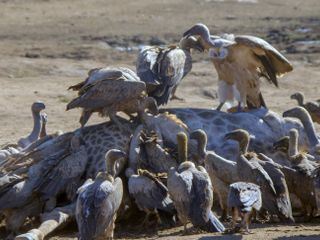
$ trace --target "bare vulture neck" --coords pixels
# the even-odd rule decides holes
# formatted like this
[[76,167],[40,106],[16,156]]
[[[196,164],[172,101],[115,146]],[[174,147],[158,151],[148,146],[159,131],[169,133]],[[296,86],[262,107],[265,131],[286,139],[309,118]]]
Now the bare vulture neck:
[[299,94],[296,99],[297,99],[298,104],[299,106],[303,106],[304,104],[304,96],[301,94]]
[[289,143],[289,147],[288,151],[289,157],[290,157],[294,156],[298,154],[298,136],[296,131],[292,132],[290,132]]
[[248,153],[249,141],[249,137],[247,136],[243,137],[239,140],[239,149],[241,154],[246,154]]
[[36,141],[39,137],[41,129],[41,119],[40,112],[36,111],[32,111],[33,118],[34,122],[32,131],[27,138],[28,138],[29,141],[32,142]]
[[112,176],[113,177],[115,177],[116,171],[116,169],[115,165],[117,158],[113,157],[110,157],[107,161],[107,170],[108,174]]
[[299,117],[299,118],[303,125],[307,135],[309,141],[311,145],[311,146],[315,146],[315,145],[319,144],[319,140],[318,140],[314,126],[314,125],[310,116],[308,113],[301,113]]

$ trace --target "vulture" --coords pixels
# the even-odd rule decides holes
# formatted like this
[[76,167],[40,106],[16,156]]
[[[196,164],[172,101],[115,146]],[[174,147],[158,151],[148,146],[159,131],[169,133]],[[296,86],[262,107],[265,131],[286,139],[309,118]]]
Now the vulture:
[[38,140],[40,134],[41,128],[41,117],[40,113],[44,108],[45,110],[45,105],[43,102],[37,101],[32,104],[31,109],[34,122],[33,128],[31,132],[27,137],[23,138],[21,138],[18,142],[18,147],[23,148],[21,149],[25,148],[37,140]]
[[304,95],[300,92],[296,92],[289,97],[292,99],[296,99],[298,103],[298,105],[305,108],[309,113],[312,119],[312,121],[317,123],[320,124],[320,103],[317,101],[308,102],[304,103]]
[[117,111],[122,111],[129,115],[133,113],[137,113],[141,109],[145,110],[143,105],[146,94],[146,86],[132,70],[124,67],[108,67],[104,68],[91,69],[86,80],[68,88],[78,92],[79,96],[68,103],[66,110],[69,110],[75,108],[82,108],[82,114],[80,118],[80,123],[82,127],[86,124],[93,112],[97,112],[103,116],[109,116],[111,120],[120,126],[121,124],[116,115]]
[[314,210],[317,209],[317,195],[319,191],[319,187],[317,183],[319,176],[318,177],[320,164],[315,161],[310,161],[308,154],[303,152],[299,152],[298,147],[298,139],[299,137],[297,129],[291,129],[289,132],[289,137],[285,137],[281,139],[277,142],[275,144],[276,149],[281,149],[282,151],[286,151],[290,164],[291,162],[291,167],[283,167],[283,171],[286,177],[288,183],[289,191],[297,196],[301,202],[304,215],[307,221],[312,218]]
[[229,185],[233,183],[238,181],[237,167],[237,163],[233,161],[228,160],[220,156],[213,151],[207,151],[206,147],[207,145],[207,135],[203,130],[199,129],[194,131],[190,135],[190,139],[195,139],[198,143],[198,150],[199,162],[204,165],[211,179],[213,187],[213,192],[217,194],[219,202],[220,207],[222,211],[221,219],[226,220],[228,216],[228,211],[227,201],[228,197]]
[[213,63],[218,74],[219,81],[218,88],[218,92],[220,104],[217,109],[220,110],[224,103],[228,101],[233,101],[235,97],[239,104],[238,107],[240,109],[246,105],[249,109],[253,108],[266,107],[260,88],[260,78],[263,77],[278,87],[278,82],[277,78],[288,72],[292,71],[293,68],[289,61],[277,50],[263,39],[253,36],[242,35],[236,36],[232,34],[225,34],[221,37],[211,35],[207,26],[199,22],[193,26],[183,34],[184,37],[193,36],[200,38],[203,45],[209,52],[209,56]]
[[190,37],[182,38],[179,45],[163,46],[145,46],[139,53],[136,66],[137,74],[140,78],[140,79],[146,83],[148,95],[156,99],[158,105],[163,105],[167,104],[170,97],[172,95],[171,99],[183,100],[175,95],[176,90],[181,81],[191,70],[192,66],[191,49],[196,49],[202,52],[204,50],[202,45],[199,40],[192,36]]
[[76,219],[78,227],[80,240],[112,239],[113,239],[113,233],[116,216],[117,211],[121,203],[123,194],[123,186],[121,178],[118,177],[114,178],[115,172],[115,162],[120,159],[126,156],[124,152],[114,149],[107,151],[106,158],[108,168],[106,172],[99,172],[94,181],[89,182],[84,186],[79,189],[79,193],[76,204]]
[[291,202],[289,196],[289,192],[284,173],[281,170],[281,166],[273,162],[273,161],[262,154],[257,154],[248,151],[250,136],[248,132],[242,129],[237,129],[225,135],[225,140],[231,139],[239,142],[240,154],[237,161],[238,174],[240,181],[242,181],[254,183],[260,186],[262,192],[263,204],[263,208],[272,214],[276,214],[281,220],[289,222],[294,222],[292,214]]
[[238,216],[240,215],[242,219],[242,228],[247,232],[249,232],[249,225],[251,218],[253,210],[258,211],[261,209],[262,203],[261,191],[259,186],[255,184],[246,182],[234,182],[236,183],[230,184],[228,196],[228,208],[232,209],[233,227],[235,229]]
[[209,176],[205,169],[201,166],[196,167],[194,163],[187,160],[187,135],[181,131],[177,136],[179,157],[180,163],[177,169],[171,168],[168,173],[168,178],[167,182],[169,193],[172,199],[178,214],[179,219],[183,223],[185,232],[187,231],[186,226],[189,220],[194,226],[206,231],[213,232],[223,232],[225,229],[223,225],[214,214],[211,210],[213,199],[212,184]]
[[175,209],[172,201],[169,196],[167,187],[162,183],[159,177],[155,174],[153,174],[147,170],[143,169],[138,169],[138,174],[134,174],[134,170],[131,168],[126,169],[126,175],[128,178],[128,185],[129,193],[135,201],[139,209],[143,211],[147,214],[144,220],[141,225],[144,228],[152,212],[156,214],[158,223],[161,223],[161,219],[159,213],[165,213],[172,217],[175,213]]

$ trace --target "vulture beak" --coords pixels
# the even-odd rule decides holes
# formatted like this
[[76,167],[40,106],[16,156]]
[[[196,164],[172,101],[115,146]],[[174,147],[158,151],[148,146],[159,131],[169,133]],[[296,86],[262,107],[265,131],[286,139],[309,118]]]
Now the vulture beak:
[[231,132],[229,133],[227,133],[224,137],[225,142],[226,141],[232,139],[233,139],[233,133]]

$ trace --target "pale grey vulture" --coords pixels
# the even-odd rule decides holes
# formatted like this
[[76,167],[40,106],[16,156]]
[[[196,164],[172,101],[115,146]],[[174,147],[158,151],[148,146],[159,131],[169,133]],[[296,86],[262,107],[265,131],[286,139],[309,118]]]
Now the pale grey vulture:
[[76,206],[76,218],[78,226],[80,240],[107,239],[112,239],[113,235],[114,225],[117,211],[121,203],[123,194],[123,186],[121,178],[118,177],[114,178],[115,170],[115,160],[125,157],[125,153],[114,149],[107,151],[106,158],[108,168],[106,172],[99,172],[94,181],[87,182],[86,186],[80,188]]
[[273,161],[260,154],[258,155],[253,152],[249,152],[248,149],[250,136],[248,132],[242,129],[238,129],[228,133],[225,137],[226,140],[231,139],[239,142],[240,153],[237,162],[238,176],[240,181],[242,181],[254,183],[260,186],[262,192],[263,208],[272,214],[276,214],[282,221],[294,222],[292,215],[291,201],[290,201],[288,188],[286,183],[284,174],[281,170],[279,165],[273,163]]
[[37,101],[32,104],[31,108],[34,124],[33,123],[33,128],[31,132],[27,137],[23,138],[21,138],[18,142],[18,146],[21,148],[25,148],[37,140],[38,140],[40,134],[41,128],[41,118],[40,113],[44,108],[45,110],[45,105],[43,102]]
[[200,23],[193,26],[182,35],[185,36],[199,36],[204,47],[209,50],[209,55],[217,71],[219,80],[219,96],[220,104],[218,108],[219,110],[226,101],[233,101],[235,97],[239,103],[239,107],[247,105],[250,108],[266,107],[260,88],[260,77],[264,77],[278,87],[277,78],[288,72],[292,71],[292,66],[288,60],[277,50],[263,39],[253,36],[242,35],[236,36],[232,34],[226,34],[222,36],[211,36],[209,30],[206,25]]
[[138,174],[135,174],[133,169],[129,168],[126,171],[126,176],[129,178],[128,183],[129,194],[133,197],[139,209],[143,211],[147,214],[141,226],[143,226],[149,221],[149,217],[151,213],[155,213],[159,224],[161,221],[159,212],[163,212],[169,214],[172,218],[175,213],[175,209],[172,201],[169,196],[167,188],[156,175],[151,173],[147,170],[138,169]]
[[225,229],[223,225],[214,214],[211,210],[213,201],[213,196],[211,180],[207,172],[202,166],[196,167],[194,163],[187,161],[187,137],[185,133],[182,132],[177,135],[178,141],[179,158],[181,163],[177,169],[171,168],[168,173],[168,189],[177,211],[179,219],[183,223],[185,232],[187,222],[190,221],[194,226],[209,232],[223,232]]
[[255,184],[246,182],[237,182],[230,185],[229,189],[228,200],[228,207],[232,209],[233,224],[233,228],[237,227],[236,226],[236,222],[239,215],[241,216],[242,220],[242,226],[246,232],[249,232],[249,225],[251,218],[253,210],[258,211],[261,209],[262,203],[261,191],[259,186]]

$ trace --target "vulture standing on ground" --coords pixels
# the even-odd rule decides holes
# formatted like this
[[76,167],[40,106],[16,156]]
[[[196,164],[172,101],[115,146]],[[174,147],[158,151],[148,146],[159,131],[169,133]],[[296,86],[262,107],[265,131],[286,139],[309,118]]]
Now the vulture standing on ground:
[[253,210],[260,211],[262,204],[262,200],[260,188],[258,185],[252,183],[242,182],[237,182],[230,185],[228,197],[228,207],[232,209],[233,221],[233,228],[235,228],[237,219],[240,213],[242,220],[242,226],[246,232],[249,232],[249,225],[252,213]]
[[178,99],[182,100],[175,95],[176,90],[182,79],[191,71],[192,65],[192,60],[190,50],[192,49],[196,49],[202,52],[203,51],[203,47],[199,40],[193,37],[189,37],[185,38],[182,38],[179,45],[163,46],[164,47],[156,46],[148,46],[143,48],[140,52],[138,56],[136,70],[137,68],[137,73],[141,80],[145,82],[147,86],[148,95],[155,98],[158,105],[163,105],[168,103],[170,95],[172,95],[171,99]]
[[179,169],[171,168],[168,173],[168,181],[167,181],[169,193],[177,210],[179,219],[183,223],[185,233],[187,223],[189,219],[194,226],[209,232],[223,232],[225,229],[223,225],[214,214],[211,210],[213,199],[212,184],[209,176],[205,169],[201,166],[196,167],[194,163],[187,160],[187,135],[181,131],[177,136],[179,157],[180,162]]
[[76,216],[79,232],[79,239],[82,240],[109,239],[113,239],[114,222],[115,224],[116,213],[121,203],[123,194],[123,189],[122,180],[117,176],[114,180],[115,168],[115,161],[126,156],[124,152],[112,149],[107,152],[106,157],[108,172],[99,172],[94,181],[79,189],[80,192],[76,204]]
[[209,50],[209,55],[217,71],[219,80],[219,91],[218,89],[220,103],[218,111],[226,101],[233,101],[235,97],[239,104],[239,108],[247,104],[248,108],[253,108],[266,107],[260,88],[260,77],[264,77],[278,87],[277,78],[293,69],[290,63],[283,55],[267,42],[257,37],[244,35],[236,36],[232,34],[225,34],[222,36],[210,36],[210,32],[206,25],[200,23],[195,25],[183,34],[184,37],[193,36],[198,36],[202,41],[203,46]]
[[122,67],[109,67],[105,68],[99,68],[90,70],[88,74],[88,78],[84,81],[68,88],[79,92],[79,96],[71,101],[67,106],[67,110],[80,107],[83,108],[82,114],[80,118],[80,122],[82,127],[86,124],[93,112],[97,112],[103,116],[109,116],[112,121],[120,125],[121,125],[115,114],[119,111],[122,111],[129,115],[132,113],[137,113],[141,107],[143,108],[142,103],[145,98],[146,92],[146,86],[132,70]]
[[159,212],[167,213],[172,218],[175,213],[175,209],[173,203],[168,194],[168,189],[160,180],[156,175],[151,173],[147,170],[138,169],[138,174],[134,174],[133,169],[129,168],[126,171],[126,175],[128,178],[128,187],[130,195],[133,197],[139,209],[145,212],[146,216],[144,220],[141,225],[144,228],[146,223],[148,227],[149,217],[151,213],[156,213],[158,223],[161,223]]
[[239,142],[240,153],[237,162],[238,175],[240,180],[242,181],[254,183],[260,186],[262,192],[263,204],[263,208],[272,214],[276,214],[282,221],[295,222],[292,215],[291,202],[289,197],[289,193],[284,174],[281,170],[279,165],[275,164],[272,160],[261,154],[258,155],[253,152],[248,152],[249,142],[250,136],[248,132],[242,129],[238,129],[228,133],[225,137],[226,140],[231,139]]

